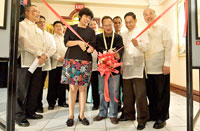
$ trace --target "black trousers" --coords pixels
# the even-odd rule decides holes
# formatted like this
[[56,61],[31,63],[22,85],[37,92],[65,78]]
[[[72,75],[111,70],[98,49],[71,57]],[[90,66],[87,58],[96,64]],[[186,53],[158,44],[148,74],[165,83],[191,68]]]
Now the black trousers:
[[54,106],[56,104],[57,98],[58,100],[58,104],[64,104],[62,103],[66,102],[66,89],[67,85],[63,84],[61,84],[61,77],[62,71],[62,67],[57,67],[57,68],[50,71],[49,74],[49,83],[48,90],[47,99],[48,103],[50,106]]
[[[135,119],[136,111],[137,111],[137,119],[138,123],[146,123],[149,118],[149,112],[146,94],[146,87],[145,78],[134,78],[132,79],[123,79],[123,94],[124,110],[124,117],[128,118],[129,119],[133,120]],[[135,108],[135,103],[136,105],[137,110]]]
[[37,109],[43,108],[42,97],[43,99],[43,91],[44,87],[47,74],[47,71],[43,71],[42,73],[41,82],[40,91],[37,104]]
[[28,115],[32,115],[36,113],[35,112],[37,107],[37,101],[40,89],[41,80],[42,72],[41,68],[37,68],[33,74],[31,74],[28,70],[28,68],[20,68],[20,66],[17,70],[17,84],[16,109],[16,120],[18,121],[22,121],[20,120],[26,119],[27,114]]
[[93,106],[99,107],[100,99],[98,85],[99,85],[98,80],[98,76],[99,72],[97,71],[92,71],[91,78],[91,82],[90,80],[92,87],[92,94],[93,102]]
[[147,93],[149,101],[149,105],[150,119],[155,120],[166,120],[169,118],[169,114],[170,96],[170,75],[166,75],[160,74],[157,75],[155,74],[151,75],[148,75],[148,79],[146,81],[147,89]]

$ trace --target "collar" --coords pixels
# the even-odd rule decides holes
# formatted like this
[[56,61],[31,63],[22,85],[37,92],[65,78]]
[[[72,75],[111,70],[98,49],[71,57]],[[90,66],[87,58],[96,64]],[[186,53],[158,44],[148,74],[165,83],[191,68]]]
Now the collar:
[[37,25],[29,20],[29,19],[25,18],[24,21],[30,25]]
[[[107,36],[105,35],[106,38],[112,38],[113,32],[112,33],[110,36]],[[103,37],[103,32],[102,35]],[[105,32],[104,31],[104,33],[105,33]],[[115,36],[115,33],[114,34]]]
[[47,35],[48,32],[45,30],[41,32],[43,32],[43,33]]
[[158,25],[158,23],[154,23],[152,26],[152,28],[156,28]]
[[131,31],[128,30],[127,32],[128,34],[133,32],[139,27],[135,26]]
[[118,32],[115,32],[116,34],[121,35],[121,30],[120,32],[116,33]]
[[56,33],[54,33],[54,36],[61,37],[65,38],[64,37],[64,35],[62,35],[64,34],[60,35]]

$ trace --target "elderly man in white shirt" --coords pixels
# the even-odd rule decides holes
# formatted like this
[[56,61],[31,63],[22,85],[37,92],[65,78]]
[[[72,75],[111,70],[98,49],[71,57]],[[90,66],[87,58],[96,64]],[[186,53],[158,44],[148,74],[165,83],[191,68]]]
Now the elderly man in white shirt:
[[44,45],[45,50],[44,48],[45,53],[47,56],[47,60],[45,62],[45,67],[46,67],[44,71],[42,73],[42,77],[41,84],[40,93],[38,98],[37,107],[37,112],[39,113],[43,113],[43,106],[42,101],[43,91],[43,87],[44,87],[47,74],[48,73],[46,72],[51,70],[51,63],[50,58],[56,51],[56,45],[53,35],[52,35],[46,31],[45,32],[46,22],[46,18],[44,16],[40,16],[40,18],[38,22],[37,21],[37,25],[43,32],[44,37],[46,45],[45,47]]
[[[172,38],[171,38],[169,30],[163,25],[156,23],[148,30],[148,33],[150,37],[150,48],[146,53],[145,51],[145,56],[146,68],[148,76],[147,83],[147,91],[149,102],[150,120],[155,121],[156,121],[153,127],[157,129],[163,128],[166,124],[165,120],[169,119],[169,114],[170,92],[170,62],[171,58],[172,42]],[[150,8],[146,8],[143,13],[145,22],[149,25],[156,17],[156,15],[154,10]]]
[[[18,62],[17,84],[16,117],[16,123],[20,126],[29,126],[29,121],[28,123],[27,118],[30,119],[40,119],[44,117],[35,113],[37,106],[37,100],[39,93],[42,73],[42,69],[46,69],[45,64],[48,56],[49,55],[45,54],[45,49],[44,51],[45,44],[42,31],[39,29],[35,23],[39,20],[40,14],[39,10],[38,9],[35,5],[30,5],[32,6],[27,6],[25,10],[25,17],[24,21],[20,22],[19,25],[19,41],[18,56],[19,54]],[[29,67],[31,66],[35,59],[38,59],[38,66],[36,70],[32,73],[28,71]]]
[[53,25],[54,29],[54,38],[56,42],[56,50],[55,54],[51,57],[51,63],[52,69],[49,73],[49,84],[48,89],[47,100],[49,105],[48,108],[49,110],[53,110],[55,106],[57,100],[58,98],[58,106],[64,107],[68,107],[68,105],[66,102],[66,91],[67,85],[63,84],[61,84],[61,76],[63,64],[65,54],[67,50],[67,46],[66,48],[64,42],[63,25],[62,22],[58,21],[55,21]]
[[137,118],[138,124],[137,129],[140,130],[144,129],[146,123],[149,118],[149,112],[146,95],[145,75],[144,72],[145,69],[144,54],[148,49],[149,41],[148,35],[145,33],[141,36],[135,40],[134,38],[139,34],[141,30],[136,26],[137,21],[136,16],[133,12],[129,12],[124,16],[126,26],[128,30],[123,33],[122,34],[124,46],[124,52],[122,60],[123,62],[122,72],[123,84],[123,96],[124,108],[124,112],[123,116],[121,116],[119,120],[123,121],[130,120],[135,120],[135,103],[136,101],[137,113]]

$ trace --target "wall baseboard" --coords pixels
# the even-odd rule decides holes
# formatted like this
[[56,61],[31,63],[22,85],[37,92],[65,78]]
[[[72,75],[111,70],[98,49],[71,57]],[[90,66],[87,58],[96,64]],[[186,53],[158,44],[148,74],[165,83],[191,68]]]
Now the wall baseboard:
[[[170,90],[175,93],[180,95],[186,97],[186,92],[187,94],[186,87],[181,86],[171,83],[170,86]],[[199,102],[200,102],[200,91],[193,90],[193,100]]]

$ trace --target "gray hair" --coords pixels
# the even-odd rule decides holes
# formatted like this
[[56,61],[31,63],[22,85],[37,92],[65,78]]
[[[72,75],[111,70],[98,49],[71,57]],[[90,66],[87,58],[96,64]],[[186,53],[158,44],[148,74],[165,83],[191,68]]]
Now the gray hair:
[[26,12],[30,11],[31,7],[38,7],[35,5],[29,5],[25,7],[25,12]]
[[156,16],[156,13],[154,9],[149,7],[148,7],[144,9],[143,14],[144,16],[144,12],[148,10],[149,10],[153,11]]

